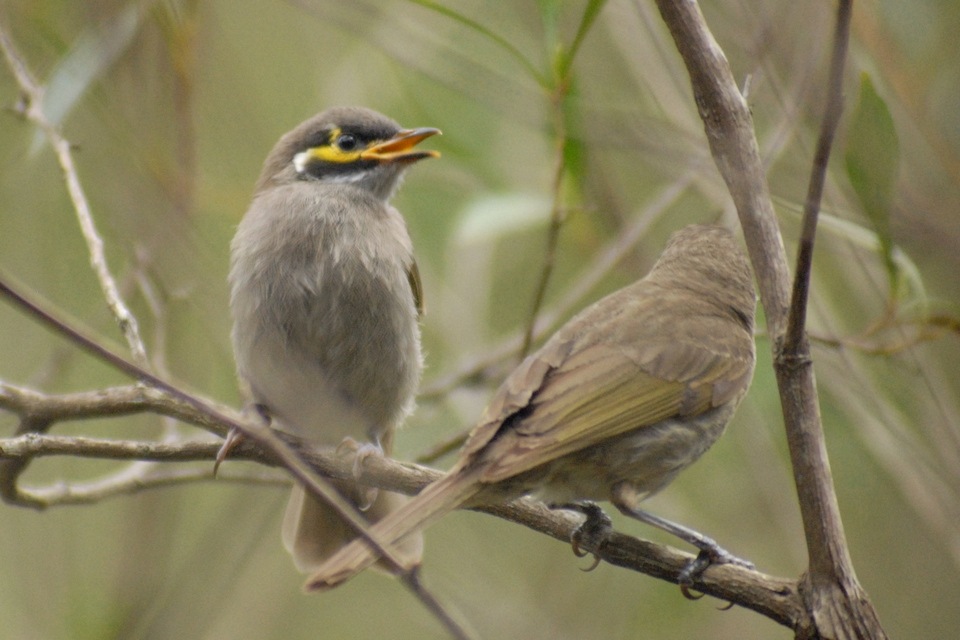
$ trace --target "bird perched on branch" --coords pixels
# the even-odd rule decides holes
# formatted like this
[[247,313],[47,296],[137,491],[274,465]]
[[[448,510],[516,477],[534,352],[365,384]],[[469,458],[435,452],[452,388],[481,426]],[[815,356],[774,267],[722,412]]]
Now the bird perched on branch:
[[[748,262],[728,230],[715,226],[690,226],[675,233],[647,277],[606,297],[574,317],[510,375],[496,393],[450,471],[370,529],[379,541],[400,545],[450,511],[473,502],[506,501],[529,493],[553,506],[575,508],[595,518],[602,514],[591,501],[608,500],[625,514],[673,533],[702,550],[679,578],[688,584],[712,562],[744,563],[701,534],[639,509],[640,501],[663,488],[710,447],[722,433],[751,382],[755,360],[753,329],[756,300]],[[320,590],[337,586],[374,562],[377,556],[363,540],[356,540],[336,553],[308,578],[307,589]]]
[[[437,152],[414,149],[418,142],[440,131],[427,128],[405,130],[388,117],[364,108],[339,107],[321,112],[282,137],[267,157],[250,206],[233,240],[230,276],[234,350],[239,376],[257,412],[275,427],[324,445],[351,444],[362,453],[390,452],[394,430],[411,411],[422,368],[419,320],[423,295],[410,239],[402,215],[388,203],[407,168],[421,159],[439,156]],[[284,517],[283,540],[300,571],[310,572],[357,533],[333,509],[296,486]],[[340,483],[339,490],[362,509],[371,523],[381,519],[406,499],[396,494],[361,490],[354,484]],[[421,556],[421,540],[411,535],[398,550],[413,562]]]

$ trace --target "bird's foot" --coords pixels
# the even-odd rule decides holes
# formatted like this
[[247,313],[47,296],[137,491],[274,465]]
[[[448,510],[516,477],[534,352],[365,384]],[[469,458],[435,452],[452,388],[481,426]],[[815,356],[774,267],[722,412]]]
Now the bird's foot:
[[596,503],[589,501],[561,505],[557,507],[579,512],[585,516],[584,522],[574,531],[571,537],[571,544],[573,552],[577,557],[583,557],[592,553],[595,561],[583,571],[591,571],[597,567],[601,561],[601,557],[597,552],[606,541],[612,530],[612,522],[606,514]]
[[[371,456],[384,457],[384,452],[379,443],[361,442],[346,436],[337,447],[336,452],[338,456],[353,455],[354,457],[352,472],[354,480],[358,481],[362,475],[365,462]],[[360,486],[358,490],[359,499],[356,504],[360,511],[366,511],[376,500],[379,493],[379,488]]]
[[689,590],[711,564],[732,564],[751,569],[755,568],[753,564],[735,556],[719,546],[715,540],[693,529],[670,521],[640,509],[636,504],[639,500],[636,490],[631,485],[624,483],[615,489],[612,502],[622,513],[626,515],[660,529],[685,541],[699,549],[700,553],[682,569],[678,575],[678,583],[684,596],[690,599],[696,599],[701,596],[692,596]]
[[690,590],[693,586],[694,582],[700,578],[704,571],[712,565],[723,564],[729,564],[755,570],[755,565],[749,561],[735,556],[721,547],[712,539],[702,535],[695,545],[700,549],[699,554],[684,567],[678,575],[678,584],[684,596],[689,599],[694,600],[701,598],[703,594],[692,594]]

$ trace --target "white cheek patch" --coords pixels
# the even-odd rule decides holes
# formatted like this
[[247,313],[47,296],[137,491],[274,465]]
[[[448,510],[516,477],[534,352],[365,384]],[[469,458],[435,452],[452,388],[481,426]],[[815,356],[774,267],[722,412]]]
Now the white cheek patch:
[[305,151],[297,153],[294,157],[293,162],[294,166],[297,173],[302,175],[305,172],[307,164],[309,160],[309,152]]

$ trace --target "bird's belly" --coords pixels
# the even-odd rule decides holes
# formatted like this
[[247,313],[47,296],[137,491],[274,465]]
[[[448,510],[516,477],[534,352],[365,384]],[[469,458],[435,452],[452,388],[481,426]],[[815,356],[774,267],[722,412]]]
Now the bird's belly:
[[[240,375],[250,386],[254,401],[263,405],[275,421],[275,427],[308,438],[319,444],[338,444],[345,438],[377,440],[401,421],[410,410],[421,366],[418,327],[408,283],[399,276],[396,282],[362,270],[319,260],[309,265],[286,269],[283,287],[269,287],[256,284],[234,291],[234,346]],[[257,313],[257,309],[270,309],[272,314]],[[354,274],[351,278],[340,277],[345,271]]]
[[317,364],[283,346],[282,341],[261,336],[256,351],[258,357],[245,363],[243,374],[250,386],[255,401],[265,407],[273,420],[274,427],[311,440],[318,444],[337,445],[346,437],[362,438],[377,427],[360,405],[348,398]]
[[534,496],[550,504],[560,504],[586,500],[605,501],[610,499],[612,489],[620,483],[627,483],[643,496],[648,497],[660,490],[672,481],[678,473],[697,460],[722,434],[730,411],[726,406],[693,419],[681,420],[670,420],[638,429],[551,462],[536,471],[542,478],[542,484]]

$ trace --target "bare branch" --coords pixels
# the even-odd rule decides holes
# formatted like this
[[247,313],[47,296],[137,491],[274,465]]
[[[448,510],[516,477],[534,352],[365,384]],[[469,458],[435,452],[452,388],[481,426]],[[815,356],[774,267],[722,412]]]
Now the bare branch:
[[[172,467],[168,465],[160,466],[150,463],[133,464],[118,472],[92,481],[55,484],[45,487],[18,487],[18,505],[43,509],[60,506],[71,506],[96,504],[111,498],[139,493],[143,491],[159,489],[181,485],[213,480],[210,466],[186,468]],[[264,485],[289,486],[290,480],[288,475],[277,472],[259,472],[247,470],[231,470],[217,474],[217,482]]]
[[[202,428],[221,437],[229,430],[194,407],[158,389],[141,385],[107,388],[94,391],[57,395],[48,395],[0,381],[0,407],[18,415],[34,424],[107,417],[118,417],[142,413],[152,413],[176,419]],[[227,415],[233,410],[205,398],[203,401]],[[233,413],[233,418],[242,419],[238,413]]]
[[656,0],[659,10],[687,67],[697,108],[704,123],[706,136],[715,162],[736,206],[759,287],[770,336],[781,336],[786,326],[786,313],[790,278],[784,249],[753,127],[752,117],[723,52],[707,26],[696,2],[672,0]]
[[[775,366],[809,557],[809,570],[800,589],[814,627],[797,631],[799,637],[880,638],[886,637],[870,600],[856,579],[844,536],[823,435],[817,394],[807,340],[802,340],[803,349],[788,354],[782,350],[788,322],[787,296],[789,279],[784,250],[760,158],[750,111],[739,91],[726,58],[710,32],[695,0],[657,0],[657,4],[690,75],[695,99],[715,161],[736,205],[758,282],[773,347]],[[846,30],[845,7],[841,7],[837,30]],[[845,52],[845,45],[836,45],[834,51]]]
[[[32,433],[25,433],[10,439],[0,439],[0,458],[17,459],[63,455],[99,459],[179,462],[203,460],[208,461],[214,457],[221,446],[219,442],[209,441],[188,441],[176,443],[118,440],[112,440],[79,436],[75,437]],[[213,477],[209,468],[207,472]]]

